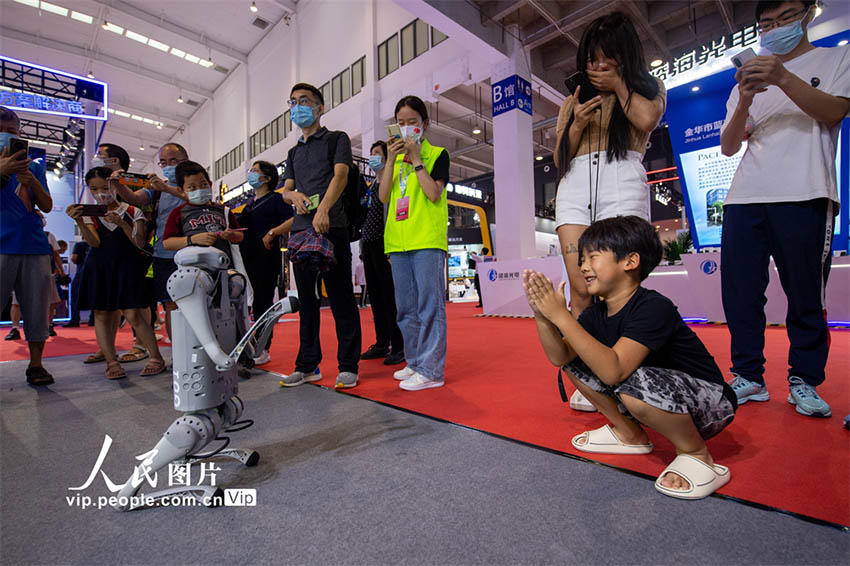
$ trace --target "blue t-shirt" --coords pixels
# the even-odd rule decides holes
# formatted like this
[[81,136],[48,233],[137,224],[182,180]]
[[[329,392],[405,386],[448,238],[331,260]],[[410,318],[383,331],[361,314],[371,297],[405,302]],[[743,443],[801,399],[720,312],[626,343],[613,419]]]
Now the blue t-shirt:
[[[43,228],[42,218],[37,214],[32,191],[28,189],[30,198],[31,211],[16,193],[18,183],[16,175],[11,175],[9,181],[2,184],[0,191],[0,254],[9,255],[13,254],[30,255],[48,255],[53,253]],[[44,167],[38,162],[34,160],[29,163],[29,170],[49,193]]]
[[[181,205],[186,203],[186,201],[163,191],[160,195],[156,216],[156,240],[153,247],[153,256],[157,258],[172,259],[177,252],[167,250],[163,247],[162,238],[168,218],[171,212]],[[144,189],[152,203],[157,191],[150,189]]]

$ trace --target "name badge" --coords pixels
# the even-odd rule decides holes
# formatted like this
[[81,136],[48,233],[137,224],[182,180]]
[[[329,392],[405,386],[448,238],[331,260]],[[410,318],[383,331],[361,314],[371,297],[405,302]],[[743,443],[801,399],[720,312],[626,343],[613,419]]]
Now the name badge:
[[396,214],[395,221],[402,221],[407,219],[409,215],[409,205],[410,197],[406,196],[398,199],[396,207]]

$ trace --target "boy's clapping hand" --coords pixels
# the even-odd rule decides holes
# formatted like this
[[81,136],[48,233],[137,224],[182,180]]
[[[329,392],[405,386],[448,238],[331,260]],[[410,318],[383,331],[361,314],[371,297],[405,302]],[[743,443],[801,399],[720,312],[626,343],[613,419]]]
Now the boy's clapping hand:
[[531,294],[530,283],[530,279],[531,275],[535,273],[533,270],[524,270],[522,275],[523,283],[523,288],[529,305],[533,312],[535,316],[543,316],[536,304]]
[[566,307],[565,290],[566,281],[562,281],[557,290],[549,279],[541,273],[529,270],[527,278],[524,273],[526,293],[530,304],[535,304],[532,308],[544,316],[556,325],[565,316],[571,316]]

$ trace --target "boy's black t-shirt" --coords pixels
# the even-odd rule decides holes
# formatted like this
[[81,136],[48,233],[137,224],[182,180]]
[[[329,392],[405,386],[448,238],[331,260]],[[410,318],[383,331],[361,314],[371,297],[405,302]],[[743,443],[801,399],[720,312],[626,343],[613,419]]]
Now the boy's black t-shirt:
[[730,386],[724,382],[722,374],[714,359],[697,336],[683,321],[674,303],[662,294],[639,286],[634,294],[618,313],[608,317],[606,303],[602,301],[594,304],[582,312],[578,321],[587,332],[608,347],[613,347],[621,337],[627,337],[647,347],[651,351],[640,366],[673,369],[684,372],[694,378],[722,385],[724,395],[733,405],[737,406],[736,396]]

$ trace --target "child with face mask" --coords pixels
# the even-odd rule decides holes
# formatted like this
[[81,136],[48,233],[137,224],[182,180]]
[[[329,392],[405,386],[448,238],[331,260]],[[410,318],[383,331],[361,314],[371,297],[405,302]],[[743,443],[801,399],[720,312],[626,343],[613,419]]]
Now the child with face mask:
[[163,245],[166,250],[176,251],[192,245],[217,247],[224,252],[233,260],[229,243],[240,243],[244,238],[236,219],[230,211],[225,215],[224,206],[212,201],[212,191],[211,182],[207,172],[200,164],[190,161],[178,164],[175,173],[177,183],[187,196],[189,202],[181,205],[172,211],[167,220],[163,236]]
[[93,310],[98,344],[107,362],[106,377],[110,379],[124,378],[127,374],[116,357],[115,340],[118,320],[114,313],[120,309],[135,331],[137,338],[150,354],[150,361],[141,372],[141,376],[152,376],[165,371],[166,365],[160,353],[150,324],[149,313],[150,294],[143,283],[147,262],[141,249],[145,243],[145,217],[139,209],[117,201],[115,192],[107,182],[113,170],[105,167],[95,167],[85,175],[86,184],[98,204],[107,206],[106,215],[96,217],[82,215],[82,205],[70,205],[65,212],[76,222],[83,237],[91,248],[82,272],[84,290],[79,300],[80,310]]

